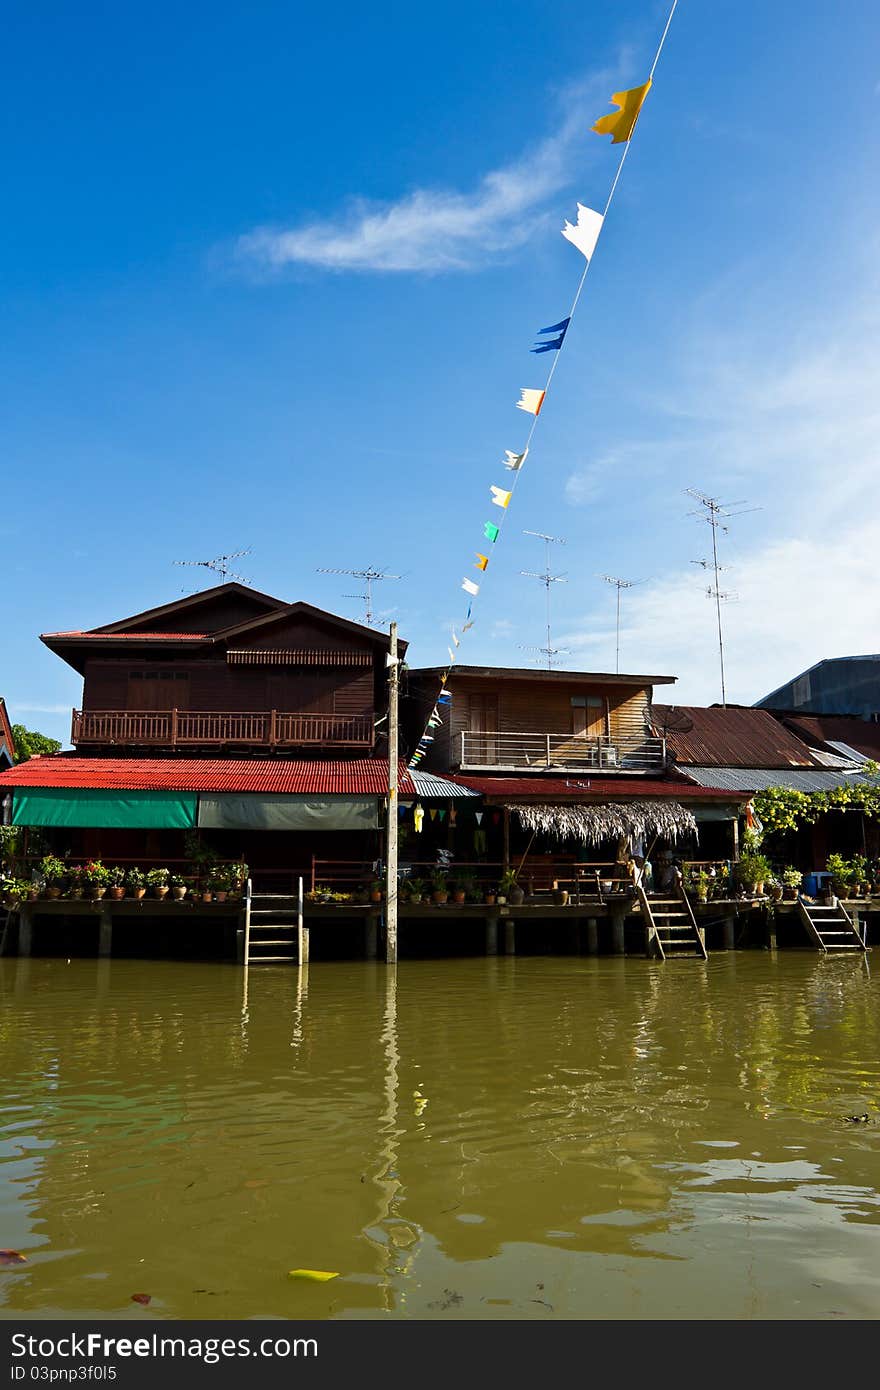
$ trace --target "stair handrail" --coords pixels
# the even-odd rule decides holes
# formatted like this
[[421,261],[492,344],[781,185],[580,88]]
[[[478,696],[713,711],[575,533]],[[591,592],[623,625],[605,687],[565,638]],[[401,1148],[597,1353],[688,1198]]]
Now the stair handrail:
[[639,876],[635,881],[636,892],[646,924],[646,945],[649,956],[653,947],[661,960],[665,960],[665,953],[656,925],[647,895]]
[[252,895],[252,881],[249,876],[246,881],[245,890],[244,963],[245,967],[249,964],[250,956],[251,905]]
[[683,883],[679,883],[678,888],[680,898],[686,908],[689,921],[694,933],[699,952],[703,959],[708,960],[708,955],[703,934],[696,919],[691,902]]

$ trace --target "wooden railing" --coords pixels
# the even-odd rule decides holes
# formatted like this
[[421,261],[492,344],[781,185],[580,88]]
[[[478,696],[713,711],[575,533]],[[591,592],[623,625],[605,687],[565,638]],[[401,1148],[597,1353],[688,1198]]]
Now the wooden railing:
[[231,712],[195,711],[171,709],[163,711],[73,711],[71,742],[77,746],[85,744],[179,747],[200,747],[230,745],[269,747],[349,747],[369,749],[373,742],[373,720],[368,716],[302,713],[279,711]]
[[666,760],[666,739],[645,735],[622,735],[616,738],[568,734],[512,732],[462,732],[460,736],[460,768],[542,769],[551,768],[576,771],[629,772],[659,771],[664,767]]

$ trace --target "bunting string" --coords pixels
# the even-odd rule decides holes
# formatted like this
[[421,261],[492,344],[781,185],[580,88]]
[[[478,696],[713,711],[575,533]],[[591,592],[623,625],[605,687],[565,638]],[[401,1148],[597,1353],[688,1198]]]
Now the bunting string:
[[[596,247],[618,186],[645,100],[653,84],[653,80],[678,2],[673,0],[646,82],[641,86],[613,94],[611,103],[618,109],[599,118],[591,128],[599,135],[612,135],[612,144],[624,145],[601,214],[578,202],[576,222],[565,221],[560,233],[584,256],[584,264],[567,316],[535,334],[541,340],[529,350],[536,354],[551,353],[551,358],[543,388],[522,388],[516,407],[533,416],[521,453],[505,450],[504,467],[510,473],[509,488],[490,485],[490,502],[501,510],[496,521],[484,521],[482,538],[494,547],[500,537],[502,524],[516,490],[573,320],[579,304]],[[451,703],[450,682],[460,640],[454,628],[452,635],[455,650],[448,648],[449,660],[441,675],[441,688],[421,736],[407,766],[416,768],[434,741],[429,731],[442,725],[444,709]],[[473,609],[482,585],[465,575],[460,586],[469,599],[464,623],[459,627],[462,637],[474,626]],[[491,551],[488,555],[476,551],[475,569],[483,573],[490,567]]]

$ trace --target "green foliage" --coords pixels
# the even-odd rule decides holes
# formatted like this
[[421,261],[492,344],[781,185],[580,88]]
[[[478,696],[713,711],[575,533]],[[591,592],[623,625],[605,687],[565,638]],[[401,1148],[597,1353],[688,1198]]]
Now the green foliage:
[[760,853],[750,853],[742,856],[736,865],[736,876],[738,880],[744,887],[752,889],[758,884],[767,881],[771,876],[771,867],[768,859]]
[[801,871],[792,866],[787,866],[782,873],[782,882],[785,887],[790,888],[799,888],[803,880],[803,875]]
[[29,730],[22,724],[12,724],[12,734],[15,746],[15,762],[19,763],[29,760],[32,756],[56,753],[61,749],[61,742],[35,731]]
[[[755,811],[763,824],[765,833],[797,830],[800,826],[812,824],[829,811],[850,809],[861,810],[867,817],[880,818],[880,777],[876,780],[853,782],[829,790],[807,793],[780,787],[772,787],[756,794],[754,798]],[[866,773],[873,778],[875,764],[866,764]]]
[[145,876],[143,871],[136,867],[133,867],[128,869],[125,875],[125,885],[130,889],[139,889],[145,887]]

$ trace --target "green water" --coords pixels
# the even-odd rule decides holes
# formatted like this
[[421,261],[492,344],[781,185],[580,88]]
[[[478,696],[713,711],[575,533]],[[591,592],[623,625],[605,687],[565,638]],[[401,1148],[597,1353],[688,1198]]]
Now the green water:
[[[0,1307],[5,1318],[36,1317],[529,1318],[862,1318],[880,1315],[880,978],[861,960],[754,951],[664,965],[628,958],[507,958],[403,963],[396,972],[370,962],[316,963],[306,972],[268,966],[244,975],[234,965],[37,959],[0,961],[2,1072],[0,1245],[25,1253],[28,1263],[0,1268]],[[340,1272],[322,1285],[287,1278],[298,1267]],[[849,1125],[843,1117],[866,1111],[873,1123]],[[148,1308],[131,1303],[132,1293],[150,1294]]]

